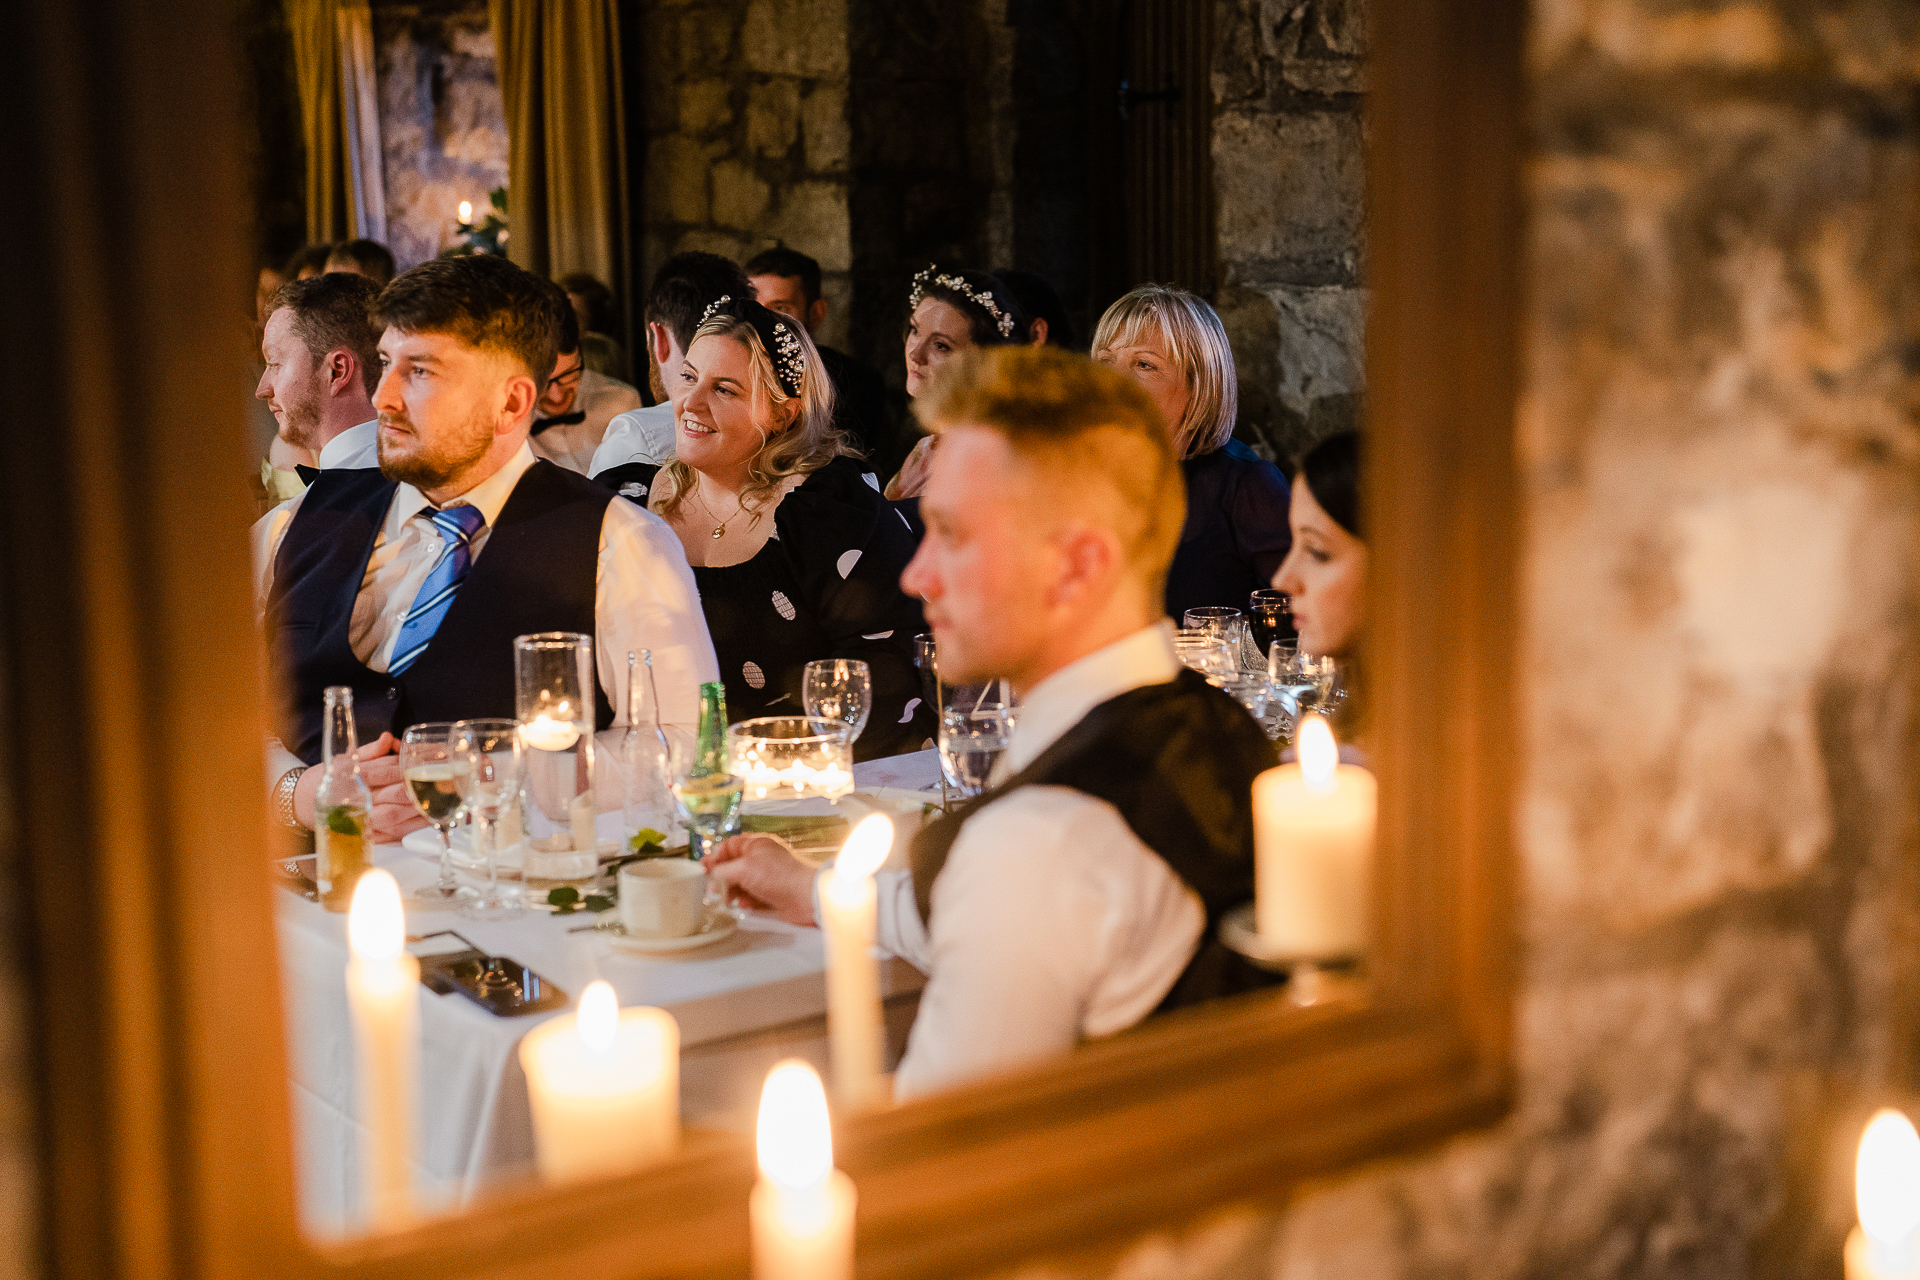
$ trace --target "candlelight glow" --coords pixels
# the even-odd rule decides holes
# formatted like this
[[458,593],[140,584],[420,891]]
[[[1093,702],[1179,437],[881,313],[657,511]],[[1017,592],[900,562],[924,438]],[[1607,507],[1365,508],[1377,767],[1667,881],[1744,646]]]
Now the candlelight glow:
[[595,980],[586,987],[579,1000],[576,1022],[579,1037],[589,1051],[597,1055],[606,1055],[612,1052],[619,1027],[620,1015],[616,994],[605,980]]
[[404,913],[397,884],[389,871],[375,868],[362,875],[355,888],[348,917],[348,933],[351,950],[356,957],[369,961],[391,961],[401,954],[405,940]]
[[1320,714],[1310,714],[1303,717],[1296,739],[1296,748],[1303,778],[1309,787],[1319,791],[1331,790],[1338,762],[1338,751],[1331,729]]
[[1920,1133],[1902,1112],[1884,1108],[1873,1117],[1862,1135],[1856,1163],[1856,1200],[1860,1224],[1875,1245],[1894,1246],[1906,1241],[1920,1226]]
[[472,207],[471,202],[462,200],[458,205],[458,220],[463,224],[471,224],[472,214]]
[[789,1059],[777,1064],[770,1072],[763,1087],[756,1132],[758,1162],[762,1175],[772,1182],[791,1191],[823,1187],[833,1170],[832,1133],[824,1090],[815,1069],[799,1059]]
[[[536,749],[551,751],[564,751],[573,746],[580,736],[580,731],[576,723],[570,718],[556,718],[543,713],[524,726],[523,731],[527,744]],[[568,708],[563,702],[558,710],[562,717],[567,716]]]
[[892,847],[893,825],[889,817],[881,813],[874,813],[865,818],[854,828],[841,850],[835,864],[835,877],[856,880],[871,877],[885,861]]

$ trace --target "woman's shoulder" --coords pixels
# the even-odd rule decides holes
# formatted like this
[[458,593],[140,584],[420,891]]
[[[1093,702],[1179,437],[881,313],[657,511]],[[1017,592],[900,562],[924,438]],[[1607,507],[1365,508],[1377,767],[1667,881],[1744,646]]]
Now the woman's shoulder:
[[881,480],[862,459],[840,454],[810,474],[782,500],[778,514],[789,518],[802,510],[812,514],[822,508],[841,508],[870,520],[887,504],[881,492]]

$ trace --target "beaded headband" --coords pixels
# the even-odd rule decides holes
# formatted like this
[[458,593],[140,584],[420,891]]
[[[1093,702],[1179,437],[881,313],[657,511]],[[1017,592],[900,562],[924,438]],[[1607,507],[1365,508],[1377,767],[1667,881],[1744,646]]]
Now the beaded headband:
[[756,330],[768,352],[778,381],[789,396],[798,398],[801,393],[801,383],[806,371],[806,356],[800,341],[785,317],[752,300],[735,300],[729,295],[723,295],[703,311],[700,323],[704,324],[718,314],[747,321]]
[[916,308],[924,296],[928,283],[959,294],[986,311],[993,320],[1002,338],[1010,337],[1015,324],[1014,316],[999,306],[990,290],[980,291],[974,289],[960,275],[949,273],[936,274],[938,266],[931,264],[913,277],[909,301],[909,310]]

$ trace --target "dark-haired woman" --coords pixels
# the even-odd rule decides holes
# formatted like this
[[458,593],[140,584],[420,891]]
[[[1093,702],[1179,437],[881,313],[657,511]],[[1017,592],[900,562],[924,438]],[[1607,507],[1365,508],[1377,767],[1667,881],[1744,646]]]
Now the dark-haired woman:
[[1291,512],[1293,546],[1273,579],[1272,587],[1289,593],[1301,651],[1346,660],[1358,653],[1364,633],[1369,552],[1362,538],[1358,486],[1362,453],[1359,434],[1344,432],[1325,439],[1305,454],[1293,485]]
[[[969,270],[943,271],[932,265],[914,276],[909,296],[909,316],[904,335],[907,395],[916,398],[936,369],[948,360],[974,347],[1026,343],[1029,339],[1030,321],[1007,284],[989,273]],[[929,435],[917,443],[884,491],[887,498],[896,501],[917,497],[926,484],[928,463],[937,437]]]

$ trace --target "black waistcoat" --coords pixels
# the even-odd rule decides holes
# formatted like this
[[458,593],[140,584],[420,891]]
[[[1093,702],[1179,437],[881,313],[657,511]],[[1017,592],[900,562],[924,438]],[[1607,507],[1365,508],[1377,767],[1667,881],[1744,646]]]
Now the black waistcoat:
[[[522,474],[425,652],[398,678],[372,671],[354,656],[349,643],[350,618],[379,532],[398,484],[374,470],[324,470],[306,492],[278,550],[265,621],[278,698],[277,730],[285,748],[312,764],[320,759],[324,688],[336,684],[352,687],[360,743],[419,722],[516,715],[512,640],[520,635],[551,630],[595,634],[596,580],[601,529],[611,492],[542,459]],[[599,684],[595,663],[597,726],[611,725],[612,708]]]
[[1276,763],[1275,749],[1237,701],[1185,668],[1171,683],[1137,688],[1098,705],[1016,775],[917,832],[910,849],[916,899],[923,919],[931,917],[933,883],[963,825],[976,810],[1024,785],[1067,786],[1113,805],[1133,832],[1201,898],[1207,923],[1194,955],[1158,1009],[1162,1012],[1278,982],[1218,942],[1217,925],[1226,911],[1253,899],[1254,849],[1251,790],[1255,776]]

